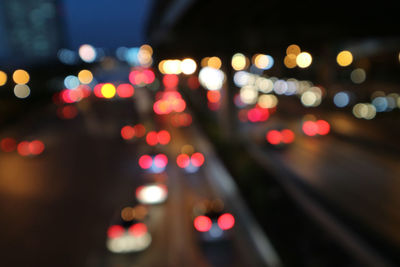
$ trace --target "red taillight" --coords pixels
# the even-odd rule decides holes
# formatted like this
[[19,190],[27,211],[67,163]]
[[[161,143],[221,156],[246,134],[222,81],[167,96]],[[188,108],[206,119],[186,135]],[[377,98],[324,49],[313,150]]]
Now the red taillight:
[[330,131],[330,126],[328,122],[324,120],[319,120],[315,122],[317,123],[316,124],[318,128],[317,133],[320,135],[327,135]]
[[188,155],[186,154],[180,154],[179,156],[178,154],[177,161],[176,159],[177,164],[180,168],[184,168],[188,166],[190,162],[190,159]]
[[168,88],[172,88],[177,86],[179,82],[179,79],[177,75],[173,74],[165,74],[162,81],[165,87]]
[[130,235],[132,235],[136,237],[138,237],[142,236],[147,233],[147,226],[143,223],[136,223],[129,227],[128,231]]
[[194,226],[197,231],[202,232],[206,232],[210,230],[212,226],[212,222],[210,218],[206,216],[199,216],[194,219]]
[[157,137],[159,143],[163,145],[165,145],[169,143],[171,138],[171,137],[168,131],[164,130],[162,130],[158,132]]
[[208,91],[207,93],[207,97],[208,101],[212,103],[216,103],[220,101],[221,97],[221,93],[218,91]]
[[134,84],[135,85],[139,84],[141,83],[143,78],[142,77],[141,73],[139,71],[135,70],[131,71],[129,75],[129,79],[130,83]]
[[182,99],[178,98],[175,103],[174,108],[173,108],[175,112],[183,112],[185,110],[186,106],[186,102]]
[[155,79],[155,75],[153,71],[149,69],[145,69],[144,71],[143,69],[143,73],[145,77],[144,82],[144,83],[149,84],[153,83]]
[[144,155],[139,158],[139,164],[142,169],[149,169],[151,167],[153,160],[151,156],[147,155]]
[[101,89],[104,84],[102,83],[98,83],[100,84],[95,85],[93,89],[93,92],[95,96],[99,98],[103,98],[103,96],[101,92]]
[[295,138],[295,134],[293,133],[294,132],[288,129],[285,129],[281,131],[282,141],[283,143],[288,144],[293,142]]
[[68,106],[60,107],[58,110],[58,116],[63,119],[71,119],[77,116],[78,112],[78,110],[75,106],[67,105]]
[[158,137],[157,132],[154,131],[150,131],[146,136],[146,142],[151,146],[155,146],[158,142]]
[[258,106],[256,106],[248,111],[247,116],[249,121],[254,122],[266,121],[269,117],[269,110],[265,108],[262,108]]
[[154,112],[159,115],[164,114],[166,114],[170,112],[170,105],[165,101],[163,101],[162,99],[154,102],[153,107]]
[[42,153],[44,151],[45,147],[43,143],[39,140],[35,140],[29,143],[29,150],[32,155],[38,155]]
[[133,127],[135,132],[136,137],[143,137],[145,135],[146,131],[145,127],[141,124],[138,124]]
[[200,167],[204,162],[204,157],[202,153],[198,152],[197,152],[193,154],[192,154],[191,158],[191,162],[193,166]]
[[219,227],[223,230],[227,230],[231,229],[234,225],[235,224],[235,220],[232,214],[228,213],[224,213],[226,214],[223,214],[219,217],[217,222]]
[[1,140],[1,145],[0,143],[1,149],[5,152],[11,152],[15,150],[17,145],[16,142],[16,140],[12,138],[5,138]]
[[145,84],[149,84],[153,82],[155,78],[155,75],[153,71],[149,69],[146,69],[142,71],[136,70],[131,71],[129,75],[129,80],[132,84],[136,85]]
[[87,85],[80,85],[79,88],[82,94],[83,98],[89,97],[91,94],[91,88]]
[[302,126],[302,129],[305,134],[309,136],[315,136],[318,132],[318,126],[315,122],[311,121],[305,121]]
[[110,238],[117,238],[123,235],[124,231],[124,228],[122,226],[118,225],[113,225],[109,227],[107,231],[107,236]]
[[120,84],[116,89],[116,91],[119,97],[123,98],[127,98],[133,96],[134,92],[134,87],[130,84]]
[[133,127],[128,125],[124,126],[121,130],[121,135],[123,139],[127,140],[132,139],[135,135],[135,131]]
[[28,141],[23,141],[18,144],[17,149],[18,153],[22,156],[28,156],[30,153],[29,143],[30,144]]
[[282,140],[282,133],[277,130],[272,130],[267,133],[266,138],[269,143],[273,145],[275,145],[279,144]]
[[163,168],[166,167],[167,163],[168,163],[168,159],[166,155],[162,154],[159,154],[154,157],[154,165],[159,168]]

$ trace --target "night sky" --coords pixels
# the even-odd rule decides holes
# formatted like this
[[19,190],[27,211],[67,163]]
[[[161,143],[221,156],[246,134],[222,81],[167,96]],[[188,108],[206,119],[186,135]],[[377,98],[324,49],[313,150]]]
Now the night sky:
[[[87,43],[98,47],[112,49],[122,46],[138,46],[146,42],[145,31],[153,5],[154,0],[62,0],[56,2],[60,21],[63,26],[59,29],[62,36],[62,44],[63,48],[76,49],[82,44]],[[0,1],[0,66],[11,64],[15,61],[22,63],[25,61],[32,63],[36,60],[32,61],[25,57],[16,59],[17,53],[11,49],[5,18],[1,15],[6,12]],[[27,8],[28,13],[32,11],[36,4],[35,0],[28,2],[23,2],[26,0],[18,0],[21,4],[33,6]],[[21,10],[23,18],[29,17],[29,13],[26,14]],[[53,25],[47,25],[48,28]]]
[[115,48],[121,46],[136,46],[145,43],[144,31],[152,6],[153,0],[114,0],[110,1],[106,0],[63,0],[65,17],[67,41],[70,48],[76,48],[83,43],[88,43],[98,47]]

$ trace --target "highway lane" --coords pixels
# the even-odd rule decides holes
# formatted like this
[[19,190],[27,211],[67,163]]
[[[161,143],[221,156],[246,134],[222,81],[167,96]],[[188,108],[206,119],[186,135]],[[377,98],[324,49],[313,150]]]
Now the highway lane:
[[[167,176],[167,183],[169,190],[169,197],[165,203],[150,207],[148,225],[153,238],[152,244],[146,251],[133,255],[97,255],[99,259],[106,258],[107,266],[114,266],[118,264],[122,266],[132,266],[133,261],[138,266],[260,266],[260,260],[254,251],[250,251],[251,247],[242,236],[246,234],[239,222],[232,231],[231,236],[227,242],[201,242],[193,227],[193,209],[196,204],[205,200],[211,200],[220,198],[217,192],[209,182],[213,177],[208,177],[207,168],[207,162],[195,173],[187,173],[176,165],[175,160],[184,145],[193,145],[195,150],[203,152],[201,147],[196,147],[195,135],[191,134],[192,129],[181,129],[173,127],[168,123],[171,117],[167,115],[151,121],[159,123],[152,125],[152,129],[167,129],[171,134],[172,139],[169,145],[151,150],[166,153],[169,158],[169,164],[165,172]],[[228,212],[231,208],[229,203],[225,203]],[[143,141],[141,146],[146,146]],[[87,266],[98,266],[95,264]]]
[[[34,157],[23,157],[14,152],[0,153],[0,189],[1,237],[2,263],[6,266],[55,266],[83,266],[89,251],[94,247],[102,247],[108,220],[116,205],[126,198],[136,183],[132,178],[132,169],[133,163],[126,145],[109,131],[104,131],[100,123],[95,131],[89,131],[83,114],[70,121],[61,121],[56,117],[54,108],[52,113],[37,114],[36,118],[30,118],[26,121],[21,121],[14,127],[6,131],[7,136],[16,136],[18,141],[35,138],[42,140],[46,147],[42,155]],[[112,122],[103,117],[103,125],[113,125]],[[32,124],[40,125],[40,127],[28,128]],[[22,134],[18,129],[25,129]],[[116,127],[116,135],[120,130]],[[130,118],[134,120],[133,113]]]
[[[152,243],[149,248],[142,252],[120,255],[108,253],[98,256],[98,261],[105,257],[107,262],[104,266],[114,266],[118,263],[122,266],[210,266],[202,254],[195,239],[193,228],[190,215],[190,204],[194,202],[188,200],[194,198],[193,192],[183,185],[185,177],[172,167],[167,170],[169,175],[167,184],[169,189],[169,196],[167,202],[149,207],[149,218],[147,222],[152,238]],[[96,263],[92,266],[99,266]]]
[[[206,145],[202,144],[199,135],[195,127],[191,126],[184,128],[175,128],[167,124],[163,125],[170,130],[171,134],[174,138],[171,144],[172,156],[174,159],[177,154],[181,153],[181,150],[184,145],[189,145],[193,146],[195,152],[202,152],[205,156],[205,163],[196,173],[184,173],[182,169],[179,169],[183,179],[181,184],[184,185],[183,191],[186,198],[185,203],[187,203],[186,211],[192,221],[193,217],[193,207],[200,202],[206,200],[213,200],[220,199],[224,204],[224,211],[233,213],[236,218],[236,223],[235,227],[229,235],[228,242],[224,243],[215,242],[216,244],[208,243],[199,244],[202,252],[206,257],[212,266],[261,266],[265,264],[261,262],[260,255],[256,252],[252,251],[252,246],[247,238],[246,226],[242,224],[241,217],[246,215],[242,213],[234,213],[234,203],[230,202],[218,189],[212,181],[218,180],[213,176],[211,171],[212,165],[218,164],[210,157],[210,152]],[[191,230],[193,226],[191,222]]]
[[[0,245],[2,252],[2,263],[8,266],[204,266],[256,266],[248,255],[248,246],[240,236],[244,234],[240,225],[232,231],[234,238],[223,244],[205,244],[198,241],[194,228],[192,218],[193,204],[201,200],[218,197],[208,182],[202,169],[197,174],[186,174],[175,165],[176,155],[183,145],[192,143],[194,137],[183,131],[169,127],[173,139],[170,146],[159,150],[168,153],[170,165],[167,169],[167,182],[170,194],[167,202],[150,208],[149,228],[153,236],[153,243],[147,251],[130,255],[113,255],[105,249],[106,231],[116,214],[125,205],[134,201],[134,189],[148,179],[148,175],[139,169],[137,162],[138,156],[149,151],[144,141],[134,142],[124,142],[120,136],[120,128],[127,123],[135,123],[139,121],[131,101],[109,101],[88,99],[80,103],[80,115],[75,119],[62,121],[56,117],[53,108],[19,123],[3,132],[2,136],[16,136],[20,140],[41,139],[46,147],[44,153],[35,157],[23,157],[14,152],[0,152],[0,211],[4,219],[0,222],[2,239]],[[41,125],[31,130],[27,127],[32,125]],[[22,134],[18,129],[25,129]]]

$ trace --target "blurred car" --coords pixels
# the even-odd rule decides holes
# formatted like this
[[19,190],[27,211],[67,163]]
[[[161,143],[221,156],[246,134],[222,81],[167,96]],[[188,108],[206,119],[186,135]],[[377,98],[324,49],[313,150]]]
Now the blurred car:
[[143,251],[150,246],[152,240],[151,235],[148,230],[145,220],[148,213],[147,208],[143,205],[138,205],[133,207],[126,207],[121,210],[121,214],[120,218],[116,220],[118,223],[113,224],[108,227],[107,232],[106,246],[109,251],[113,253],[127,253]]
[[189,144],[187,144],[183,146],[182,145],[180,154],[177,155],[176,162],[177,166],[182,169],[187,173],[194,173],[198,171],[201,166],[205,163],[205,158],[204,154],[200,152],[196,152],[194,147]]
[[295,138],[295,133],[291,130],[287,128],[277,128],[269,129],[265,134],[265,139],[267,143],[268,146],[273,147],[279,149],[287,147],[289,145],[294,142]]
[[208,200],[202,201],[198,203],[194,206],[193,213],[193,225],[195,229],[200,240],[206,242],[215,242],[222,241],[230,239],[230,230],[234,227],[235,223],[235,219],[233,215],[225,210],[223,202],[219,199],[215,199],[213,200]]
[[185,154],[187,153],[182,153],[177,156],[176,162],[178,166],[179,167],[185,170],[186,173],[194,173],[198,171],[200,167],[204,164],[205,159],[203,154],[199,152],[193,152],[195,153]]
[[326,121],[321,119],[317,120],[314,118],[310,119],[307,119],[302,122],[302,129],[303,133],[307,136],[320,136],[327,135],[329,134],[331,129],[330,124]]
[[148,154],[144,154],[139,157],[138,162],[139,165],[142,169],[152,173],[161,173],[166,169],[168,162],[168,158],[165,154],[161,153],[150,153]]

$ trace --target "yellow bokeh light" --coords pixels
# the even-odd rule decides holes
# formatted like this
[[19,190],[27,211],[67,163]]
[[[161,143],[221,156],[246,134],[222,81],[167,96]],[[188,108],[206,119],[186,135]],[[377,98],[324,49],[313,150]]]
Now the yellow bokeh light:
[[254,58],[254,62],[253,62],[257,68],[261,69],[265,69],[269,64],[269,59],[267,55],[261,54],[257,54]]
[[0,86],[3,86],[7,81],[7,74],[5,72],[1,71],[0,72]]
[[296,59],[296,55],[294,54],[289,54],[285,56],[284,60],[284,64],[286,67],[292,69],[290,68],[295,68],[297,66]]
[[135,217],[135,213],[133,208],[131,207],[126,207],[121,210],[121,218],[125,221],[130,221],[134,219]]
[[30,77],[27,71],[21,69],[17,69],[13,74],[13,79],[16,84],[27,84],[29,82],[30,78]]
[[191,145],[188,144],[184,145],[181,149],[181,153],[190,155],[194,153],[194,147]]
[[310,66],[312,62],[312,55],[307,52],[301,52],[296,58],[296,64],[301,68],[306,68]]
[[140,47],[140,48],[137,56],[140,64],[143,66],[148,67],[152,65],[153,61],[152,54],[153,54],[153,50],[151,46],[147,44],[145,44]]
[[231,62],[232,68],[237,71],[239,71],[245,69],[247,66],[248,60],[245,55],[244,55],[240,53],[237,53],[233,55]]
[[153,62],[152,55],[146,50],[140,50],[137,57],[139,62],[142,66],[151,66],[151,65]]
[[158,65],[158,70],[159,68],[160,73],[165,74],[166,74],[164,69],[164,65],[166,62],[166,60],[161,60],[163,61],[160,61]]
[[343,67],[348,66],[352,63],[353,60],[353,56],[351,52],[346,50],[342,51],[341,51],[337,56],[336,60],[338,64],[339,65]]
[[209,57],[207,64],[210,67],[216,69],[220,69],[222,65],[221,59],[215,56],[214,56],[210,58]]
[[140,51],[145,51],[151,55],[153,54],[153,50],[151,46],[147,44],[145,44],[140,47]]
[[146,216],[148,213],[148,208],[147,210],[146,206],[142,205],[138,205],[134,208],[133,209],[135,218],[139,220],[143,220]]
[[258,105],[263,108],[274,108],[278,103],[278,99],[275,95],[269,94],[262,94],[264,95],[260,95],[258,99]]
[[254,54],[251,59],[252,64],[255,64],[255,60],[257,56],[262,55],[258,53],[256,54]]
[[180,74],[181,72],[181,61],[176,59],[177,60],[166,60],[166,61],[163,65],[163,69],[166,74]]
[[254,104],[257,102],[258,98],[258,92],[256,88],[252,86],[248,85],[246,85],[240,89],[240,93],[239,93],[241,101],[246,104]]
[[196,62],[193,59],[187,58],[183,60],[182,59],[181,66],[182,73],[189,75],[189,74],[193,74],[196,70],[197,66]]
[[201,62],[201,66],[203,67],[207,67],[208,65],[208,61],[210,58],[211,57],[206,57],[202,59]]
[[116,93],[116,89],[114,85],[110,83],[105,83],[101,88],[101,94],[106,98],[112,98],[114,97]]
[[83,84],[87,84],[91,83],[93,79],[93,75],[91,71],[87,70],[81,70],[78,74],[78,78],[81,83]]
[[293,45],[289,45],[286,50],[286,54],[288,55],[290,54],[294,54],[296,56],[301,53],[301,50],[299,46],[295,44],[291,44]]

